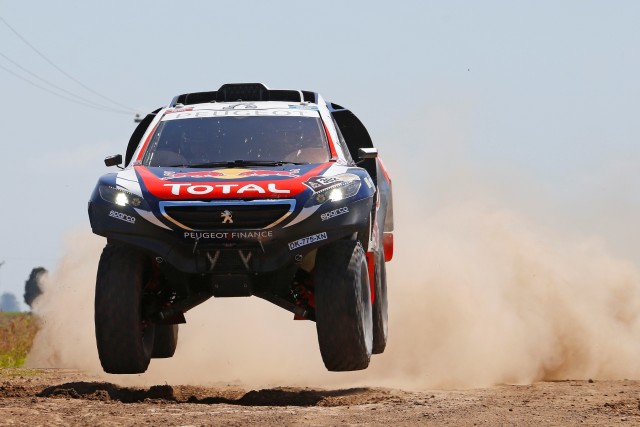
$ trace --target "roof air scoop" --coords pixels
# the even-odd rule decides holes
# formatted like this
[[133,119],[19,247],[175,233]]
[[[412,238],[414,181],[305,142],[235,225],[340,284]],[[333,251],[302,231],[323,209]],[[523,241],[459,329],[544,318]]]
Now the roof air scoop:
[[257,101],[264,101],[268,100],[268,88],[260,83],[234,83],[232,84],[223,84],[218,90],[217,102]]

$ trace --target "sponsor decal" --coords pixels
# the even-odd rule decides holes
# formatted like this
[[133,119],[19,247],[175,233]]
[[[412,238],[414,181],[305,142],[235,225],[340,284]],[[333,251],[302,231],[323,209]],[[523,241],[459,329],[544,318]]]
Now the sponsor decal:
[[[229,176],[229,169],[210,170],[176,169],[174,174],[168,173],[163,180],[162,175],[158,176],[149,169],[143,166],[135,166],[135,172],[140,175],[141,182],[152,195],[164,199],[211,198],[229,199],[236,198],[249,198],[254,199],[291,197],[310,190],[301,182],[309,177],[318,175],[328,167],[328,162],[309,169],[300,167],[284,170],[266,170],[264,174],[260,172],[264,169],[244,169],[239,173],[248,172],[248,174],[240,177]],[[203,174],[204,178],[196,179],[189,179],[195,173]],[[220,171],[226,171],[228,176],[217,176]],[[188,173],[189,175],[176,175],[176,173]],[[176,179],[182,176],[183,179]]]
[[179,113],[184,112],[193,111],[193,107],[184,107],[182,108],[177,108],[169,109],[165,111],[165,114]]
[[313,190],[317,192],[321,191],[337,184],[341,182],[340,178],[332,177],[325,177],[317,176],[312,178],[302,183],[304,184]]
[[288,171],[268,170],[237,168],[230,168],[226,169],[213,170],[205,171],[183,172],[164,171],[163,181],[182,178],[209,178],[225,180],[258,177],[269,177],[273,176],[278,177],[296,178],[299,177],[299,169]]
[[175,114],[168,114],[163,117],[163,121],[180,119],[195,118],[219,117],[232,116],[285,116],[308,117],[318,118],[318,111],[309,109],[261,109],[236,108],[239,106],[235,106],[231,109],[209,110],[196,110],[179,112]]
[[111,210],[109,214],[109,216],[114,218],[120,220],[133,224],[135,224],[136,218],[132,216],[119,212],[112,210]]
[[232,214],[229,210],[223,210],[225,211],[221,212],[221,217],[223,218],[222,222],[223,224],[228,223],[233,223]]
[[245,239],[252,239],[273,238],[273,233],[272,229],[267,231],[248,231],[226,232],[184,232],[183,238],[196,239],[218,239],[222,240]]
[[254,104],[252,103],[236,103],[238,104],[233,104],[223,107],[223,110],[244,109],[255,109],[259,108]]
[[311,110],[318,110],[318,107],[314,105],[289,105],[289,109]]
[[335,209],[331,211],[324,213],[320,216],[322,221],[326,221],[326,220],[334,218],[334,217],[342,215],[348,213],[349,211],[348,207],[344,207],[336,209]]
[[293,242],[288,243],[289,250],[293,250],[301,247],[307,245],[323,240],[327,240],[327,232],[323,232],[317,234],[306,237]]
[[315,176],[310,178],[306,181],[302,183],[312,189],[316,193],[324,191],[328,189],[339,185],[343,183],[360,179],[357,175],[348,173],[343,173],[343,174],[332,176]]
[[171,194],[178,196],[186,193],[197,196],[201,195],[232,194],[264,194],[268,192],[274,194],[289,194],[292,192],[287,189],[278,189],[275,183],[270,183],[266,184],[266,191],[264,185],[254,184],[247,184],[243,186],[239,184],[202,184],[180,183],[175,183],[171,184],[164,184],[165,187],[171,187]]

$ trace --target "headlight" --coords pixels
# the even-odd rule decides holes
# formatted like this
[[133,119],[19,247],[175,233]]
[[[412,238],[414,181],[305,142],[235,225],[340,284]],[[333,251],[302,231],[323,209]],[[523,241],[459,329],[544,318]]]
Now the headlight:
[[99,192],[102,199],[108,202],[121,206],[125,206],[129,205],[135,208],[141,208],[139,209],[150,210],[144,199],[138,196],[124,190],[114,188],[110,186],[100,185],[99,188]]
[[327,196],[330,201],[337,201],[345,199],[356,195],[360,188],[361,183],[359,179],[358,181],[354,181],[348,182],[341,186],[328,190],[328,196]]
[[330,177],[313,177],[304,183],[314,191],[314,193],[304,206],[307,207],[324,203],[328,201],[339,201],[356,195],[360,189],[361,181],[358,175],[347,173],[342,174]]

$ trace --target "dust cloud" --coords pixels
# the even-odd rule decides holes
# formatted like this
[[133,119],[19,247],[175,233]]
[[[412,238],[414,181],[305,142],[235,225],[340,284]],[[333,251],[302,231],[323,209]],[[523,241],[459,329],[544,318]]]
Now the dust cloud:
[[529,383],[539,380],[639,378],[640,367],[640,270],[629,262],[611,257],[600,240],[595,238],[571,239],[530,223],[514,213],[471,204],[442,210],[414,225],[412,240],[399,254],[392,276],[393,332],[388,355],[379,370],[406,386],[456,388],[484,386],[499,383]]
[[[324,369],[317,345],[314,323],[307,321],[293,321],[291,314],[258,298],[212,299],[186,313],[187,325],[181,325],[178,348],[173,358],[153,360],[145,375],[115,376],[102,373],[95,348],[93,306],[95,275],[104,239],[91,235],[87,229],[68,234],[64,257],[43,286],[44,292],[33,307],[43,323],[28,360],[29,366],[77,368],[122,385],[185,384],[239,384],[250,387],[297,386],[327,387],[380,386],[420,389],[481,387],[501,383],[529,383],[540,380],[573,379],[640,379],[640,269],[621,252],[610,248],[606,227],[587,230],[570,226],[574,216],[587,223],[590,217],[551,198],[541,178],[530,179],[509,167],[495,173],[503,165],[493,164],[481,171],[472,156],[471,112],[447,93],[415,117],[391,129],[394,139],[423,142],[412,145],[410,156],[397,147],[397,156],[384,156],[394,179],[395,257],[388,265],[390,335],[386,353],[374,356],[367,371],[331,374]],[[615,200],[607,200],[609,214],[617,212]],[[619,176],[607,188],[620,188]],[[598,204],[591,194],[588,206]],[[627,212],[625,219],[637,217]]]
[[293,320],[290,314],[257,298],[213,299],[187,313],[187,324],[181,326],[178,350],[173,359],[153,360],[147,373],[135,376],[110,376],[100,370],[93,332],[93,296],[96,265],[105,240],[81,231],[70,234],[65,256],[44,284],[44,294],[36,301],[35,310],[43,324],[28,360],[29,366],[78,368],[124,385],[233,383],[249,386],[338,386],[361,385],[413,388],[468,388],[503,383],[529,383],[540,380],[640,378],[640,270],[630,262],[610,256],[603,242],[595,238],[576,238],[546,229],[511,211],[473,203],[436,209],[425,216],[404,208],[403,194],[398,192],[395,260],[388,264],[390,299],[390,338],[386,353],[373,357],[369,370],[351,373],[326,373],[317,348],[314,323]]
[[[588,209],[579,210],[553,199],[542,179],[525,177],[518,170],[494,163],[481,170],[472,157],[474,136],[466,125],[473,114],[446,94],[406,123],[392,127],[393,137],[405,141],[422,141],[407,152],[385,157],[394,179],[395,257],[388,265],[390,336],[386,353],[374,356],[367,371],[331,374],[324,369],[318,350],[314,323],[292,320],[293,315],[258,298],[212,299],[186,313],[187,325],[181,325],[178,348],[173,359],[152,360],[149,370],[141,376],[113,376],[102,373],[95,348],[93,309],[95,274],[104,240],[83,229],[69,234],[63,259],[49,275],[34,309],[43,324],[28,360],[30,366],[77,368],[123,385],[238,383],[252,388],[293,385],[318,387],[379,386],[410,388],[464,388],[559,379],[640,379],[640,261],[627,250],[612,250],[609,237],[625,229],[633,213],[607,198],[607,224],[601,221],[590,230],[571,225],[571,221],[589,223]],[[606,188],[622,188],[634,176],[627,174],[608,183]],[[585,189],[587,203],[579,206],[598,206],[594,190]],[[613,229],[609,227],[618,209],[627,212]]]
[[95,342],[93,326],[93,300],[97,263],[101,249],[104,245],[104,240],[83,230],[71,232],[66,236],[64,244],[64,253],[55,270],[43,277],[41,284],[42,294],[35,299],[32,309],[39,319],[40,328],[27,359],[27,365],[39,367],[62,368],[75,368],[93,371],[100,369]]

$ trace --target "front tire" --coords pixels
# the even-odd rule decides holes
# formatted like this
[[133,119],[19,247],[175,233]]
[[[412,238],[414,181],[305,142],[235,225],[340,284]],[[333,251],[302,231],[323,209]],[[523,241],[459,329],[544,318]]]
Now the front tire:
[[102,253],[98,267],[95,298],[95,327],[97,347],[101,364],[105,372],[115,374],[135,374],[145,372],[149,364],[154,344],[154,325],[142,319],[142,301],[143,289],[150,277],[148,260],[139,252],[126,246],[107,244]]
[[365,253],[360,242],[348,240],[340,240],[321,248],[316,257],[315,295],[316,305],[316,325],[320,350],[324,364],[329,371],[346,371],[361,370],[368,367],[372,351],[373,334],[371,297]]

